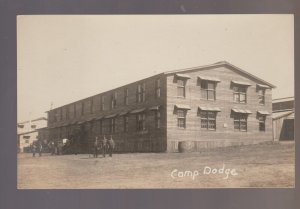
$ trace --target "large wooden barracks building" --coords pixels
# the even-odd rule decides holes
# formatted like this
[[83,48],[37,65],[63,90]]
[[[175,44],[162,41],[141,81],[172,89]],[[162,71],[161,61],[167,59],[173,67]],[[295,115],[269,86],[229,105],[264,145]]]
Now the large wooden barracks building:
[[223,61],[210,65],[166,72],[72,103],[48,111],[48,139],[53,140],[60,140],[64,138],[72,138],[80,144],[81,152],[87,152],[91,147],[97,135],[102,139],[104,134],[108,139],[111,134],[116,143],[116,152],[153,152],[178,151],[178,143],[184,141],[191,141],[197,150],[213,147],[255,143],[265,141],[272,141],[272,91],[273,85],[227,62]]

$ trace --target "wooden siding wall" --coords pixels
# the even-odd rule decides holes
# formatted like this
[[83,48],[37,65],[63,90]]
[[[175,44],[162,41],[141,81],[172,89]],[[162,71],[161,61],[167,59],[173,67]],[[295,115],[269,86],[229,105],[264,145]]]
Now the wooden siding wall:
[[[63,138],[70,138],[72,135],[79,138],[78,134],[81,130],[81,136],[80,143],[82,147],[82,152],[86,152],[90,149],[96,136],[100,137],[101,140],[105,134],[108,139],[110,135],[110,119],[95,120],[90,121],[88,120],[94,117],[100,117],[132,110],[143,108],[148,108],[160,105],[161,121],[161,128],[157,129],[155,126],[155,110],[149,111],[145,111],[146,115],[146,130],[141,132],[137,132],[136,125],[136,114],[126,114],[129,118],[128,128],[128,132],[124,132],[124,116],[119,116],[115,117],[116,121],[116,131],[112,134],[114,139],[116,142],[116,151],[121,152],[160,152],[166,150],[166,111],[165,107],[166,101],[166,81],[164,75],[157,75],[119,88],[96,95],[50,111],[48,117],[51,118],[48,125],[50,126],[49,140],[59,140]],[[137,85],[145,83],[146,87],[145,92],[145,101],[140,103],[136,103],[136,97]],[[156,98],[155,93],[155,81],[160,77],[161,89],[161,94],[160,98]],[[113,93],[117,92],[117,103],[116,108],[111,109],[111,98]],[[128,88],[128,105],[124,105],[124,90]],[[62,110],[62,120],[53,120],[56,114]],[[101,104],[101,98],[104,94],[105,98],[105,107],[102,111]],[[71,124],[77,121],[87,121],[81,124]],[[83,115],[82,114],[82,104],[84,106]],[[69,117],[67,120],[67,108],[69,111],[68,113]],[[100,128],[102,122],[102,133]]]
[[[167,79],[167,137],[168,151],[177,151],[179,141],[189,140],[196,141],[196,145],[199,149],[203,148],[233,145],[245,144],[272,140],[272,120],[271,115],[266,117],[266,131],[264,132],[259,131],[259,123],[257,117],[257,111],[262,110],[272,113],[272,90],[267,88],[265,95],[265,105],[260,105],[258,99],[257,87],[256,84],[263,84],[226,67],[218,67],[213,69],[189,72],[182,72],[192,78],[188,79],[186,85],[186,97],[184,98],[177,97],[177,85],[174,81],[174,75],[169,75]],[[214,131],[201,129],[200,117],[197,116],[198,106],[213,107],[218,107],[222,111],[217,113],[216,122],[216,130]],[[200,88],[197,76],[202,76],[200,75],[214,77],[219,79],[222,81],[216,84],[216,101],[211,101],[201,99]],[[231,108],[247,109],[253,113],[248,116],[248,128],[246,132],[235,131],[233,119],[231,115]],[[231,87],[231,81],[233,80],[246,82],[251,84],[247,91],[247,103],[245,104],[234,103],[233,98],[233,91]],[[177,126],[177,116],[174,112],[174,105],[179,104],[189,105],[192,109],[187,111],[186,120],[186,129],[179,129]]]

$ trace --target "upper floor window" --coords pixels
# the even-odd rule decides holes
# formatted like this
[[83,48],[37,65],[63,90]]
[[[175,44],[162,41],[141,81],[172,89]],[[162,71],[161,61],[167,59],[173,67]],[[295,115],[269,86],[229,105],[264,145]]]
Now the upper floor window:
[[93,113],[93,103],[94,105],[93,101],[94,102],[93,99],[94,98],[91,98],[90,103],[90,113]]
[[185,87],[186,81],[182,79],[177,79],[177,96],[181,97],[185,97]]
[[136,118],[137,126],[137,131],[141,131],[146,130],[146,117],[145,113],[139,113],[141,114],[137,114]]
[[76,103],[74,103],[73,108],[74,113],[74,117],[76,117]]
[[232,85],[233,93],[233,98],[234,102],[239,103],[247,103],[247,88],[252,85],[246,82],[240,81],[233,81],[232,79],[232,81],[233,87]]
[[101,111],[104,111],[105,109],[105,102],[106,98],[105,95],[102,95],[101,98]]
[[144,102],[145,100],[145,90],[146,86],[144,82],[143,84],[138,84],[137,89],[137,96],[136,94],[137,103]]
[[265,103],[265,89],[258,89],[258,96],[259,104],[264,105]]
[[160,79],[157,79],[155,82],[155,92],[156,98],[159,98],[161,95],[161,86]]
[[243,131],[247,131],[247,119],[248,115],[243,113],[234,113],[234,130]]
[[201,83],[201,97],[202,99],[211,100],[215,100],[216,98],[216,82],[214,82],[206,80],[202,80]]
[[189,75],[183,74],[175,74],[174,79],[174,80],[177,84],[177,96],[180,97],[184,97],[186,96],[186,92],[185,89],[187,80],[191,78]]
[[32,125],[31,126],[32,129],[36,129],[37,126],[34,124]]
[[81,108],[82,106],[81,111],[81,115],[84,115],[84,102],[82,102]]
[[68,121],[69,117],[70,112],[69,114],[69,112],[70,110],[68,105],[66,108],[66,118]]
[[216,112],[212,111],[200,111],[201,124],[201,128],[203,129],[212,130],[216,130]]
[[129,92],[127,87],[125,90],[124,88],[124,105],[128,105],[129,104],[128,101]]
[[233,86],[233,92],[234,90],[233,96],[234,102],[241,103],[247,103],[247,86],[240,85],[237,85]]
[[112,109],[116,108],[117,102],[117,92],[114,92],[111,97],[111,109]]

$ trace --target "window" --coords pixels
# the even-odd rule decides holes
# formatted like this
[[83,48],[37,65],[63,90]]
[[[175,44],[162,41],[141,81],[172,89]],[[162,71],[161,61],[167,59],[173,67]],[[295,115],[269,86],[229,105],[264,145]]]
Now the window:
[[62,115],[62,108],[59,109],[58,117],[58,121],[62,121],[63,116]]
[[81,108],[82,106],[81,111],[81,115],[84,115],[84,102],[82,102]]
[[177,79],[177,96],[181,97],[185,97],[185,80],[179,79]]
[[157,99],[158,98],[159,98],[161,94],[161,90],[160,87],[161,87],[160,83],[160,79],[157,79],[155,83],[156,94],[155,94]]
[[27,145],[29,143],[29,139],[26,139],[25,142]]
[[124,105],[128,105],[128,100],[129,92],[127,88],[125,89],[124,90]]
[[240,131],[247,131],[247,114],[239,113],[235,113],[234,116],[234,129]]
[[216,83],[211,81],[202,80],[201,83],[201,97],[202,99],[211,100],[215,100],[216,98],[216,90],[215,92],[216,87]]
[[112,109],[116,108],[117,102],[117,92],[114,92],[111,97],[111,109]]
[[246,103],[247,101],[246,90],[247,92],[247,87],[242,85],[235,85],[233,88],[234,94],[233,92],[233,96],[234,102],[241,103]]
[[124,116],[124,132],[128,132],[129,116],[128,118],[128,116]]
[[76,117],[76,104],[74,104],[73,108],[74,106],[74,117]]
[[160,128],[161,126],[161,114],[159,110],[157,111],[156,111],[155,115],[156,113],[156,128]]
[[111,134],[115,133],[115,118],[111,118],[110,121],[110,132]]
[[212,130],[216,130],[216,112],[208,111],[200,111],[201,124],[201,128],[203,129]]
[[90,113],[93,113],[93,98],[91,98],[90,103]]
[[32,125],[31,126],[32,129],[36,129],[37,126],[34,124]]
[[265,126],[266,116],[262,115],[260,115],[258,116],[259,124],[259,131],[265,131]]
[[26,135],[22,137],[25,139],[30,139],[30,135]]
[[18,124],[18,128],[24,128],[24,125],[22,124]]
[[104,111],[105,109],[105,99],[106,99],[104,95],[102,96],[101,97],[101,111]]
[[102,135],[103,133],[103,127],[102,120],[100,120],[99,123],[99,134]]
[[264,105],[265,103],[265,89],[259,88],[258,91],[258,96],[259,104]]
[[184,128],[185,130],[186,126],[186,110],[181,109],[177,109],[177,126],[180,128]]
[[141,84],[138,84],[137,91],[137,95],[136,97],[137,103],[144,102],[145,100],[145,83]]
[[136,117],[137,123],[137,131],[142,131],[146,129],[146,117],[145,113],[140,113],[142,114],[138,114]]
[[69,114],[70,109],[69,111],[69,106],[67,106],[66,109],[66,118],[68,121],[69,118],[69,116],[70,112]]

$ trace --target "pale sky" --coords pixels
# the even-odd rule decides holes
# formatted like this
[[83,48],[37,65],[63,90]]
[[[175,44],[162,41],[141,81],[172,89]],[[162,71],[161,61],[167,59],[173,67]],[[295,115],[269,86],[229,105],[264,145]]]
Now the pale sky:
[[166,71],[206,65],[225,60],[240,68],[265,80],[277,86],[273,91],[273,98],[294,96],[294,20],[293,15],[99,15],[91,16],[79,15],[75,16],[65,15],[27,15],[17,17],[17,40],[18,122],[39,117],[46,116],[45,111],[49,110],[52,101],[54,108],[66,104]]

